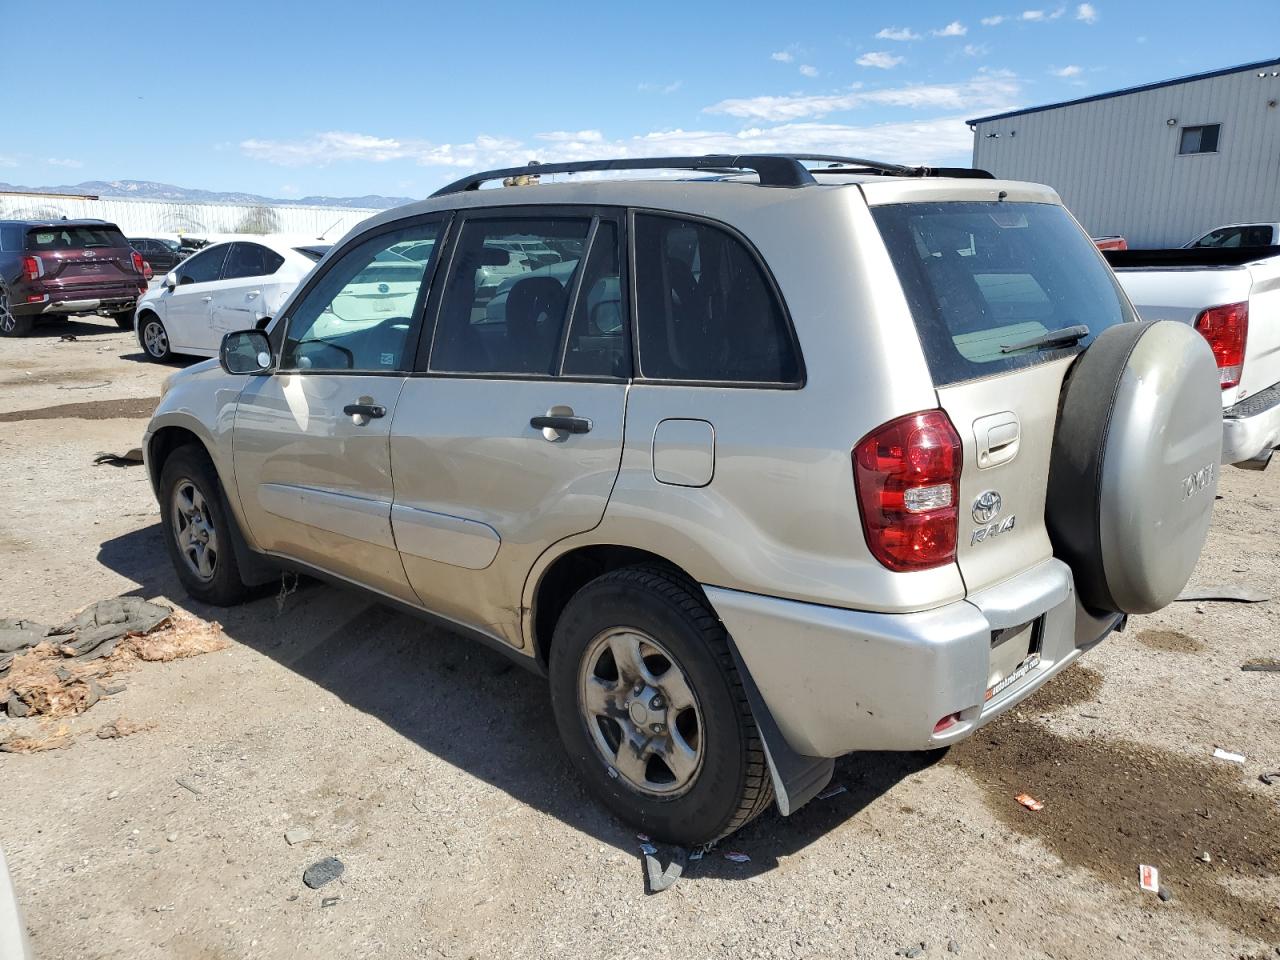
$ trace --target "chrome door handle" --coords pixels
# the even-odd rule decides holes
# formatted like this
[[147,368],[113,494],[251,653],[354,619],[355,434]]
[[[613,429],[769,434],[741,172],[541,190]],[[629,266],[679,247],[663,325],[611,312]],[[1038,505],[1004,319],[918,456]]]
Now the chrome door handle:
[[546,415],[544,416],[535,416],[530,419],[530,426],[536,429],[549,429],[572,434],[584,434],[590,432],[593,425],[592,421],[587,418],[572,416]]
[[246,294],[246,298],[251,300],[260,295],[260,291],[252,291]]
[[202,301],[207,303],[212,301],[213,297],[211,295],[209,296],[205,296],[201,298]]
[[383,418],[386,414],[387,410],[384,406],[370,403],[354,403],[346,405],[343,409],[344,414],[351,416],[354,418],[377,419]]

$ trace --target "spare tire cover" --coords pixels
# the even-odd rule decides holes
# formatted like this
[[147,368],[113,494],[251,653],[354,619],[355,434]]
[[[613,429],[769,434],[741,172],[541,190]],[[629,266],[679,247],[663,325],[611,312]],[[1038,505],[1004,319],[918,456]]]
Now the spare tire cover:
[[1064,382],[1049,474],[1046,521],[1056,555],[1072,567],[1079,599],[1094,612],[1148,613],[1170,604],[1185,586],[1201,552],[1210,522],[1217,484],[1222,440],[1222,410],[1218,371],[1210,348],[1199,333],[1183,323],[1161,321],[1124,323],[1104,330],[1075,360]]

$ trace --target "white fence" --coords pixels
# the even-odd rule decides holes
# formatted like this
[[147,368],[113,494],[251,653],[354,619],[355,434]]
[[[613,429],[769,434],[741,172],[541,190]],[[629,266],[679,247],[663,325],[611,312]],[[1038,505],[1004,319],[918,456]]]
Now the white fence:
[[372,209],[293,205],[259,205],[110,198],[97,199],[29,193],[0,193],[0,219],[95,218],[116,223],[127,236],[176,235],[206,236],[211,234],[272,233],[323,237],[334,242],[358,223],[379,211]]

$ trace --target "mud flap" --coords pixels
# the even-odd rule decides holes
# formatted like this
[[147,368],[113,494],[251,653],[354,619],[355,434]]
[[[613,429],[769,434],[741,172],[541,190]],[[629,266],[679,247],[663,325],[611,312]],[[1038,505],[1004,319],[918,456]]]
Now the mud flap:
[[834,759],[811,757],[796,753],[786,742],[746,665],[731,635],[727,635],[728,645],[748,699],[764,748],[779,811],[784,817],[790,815],[811,800],[829,784],[834,771]]

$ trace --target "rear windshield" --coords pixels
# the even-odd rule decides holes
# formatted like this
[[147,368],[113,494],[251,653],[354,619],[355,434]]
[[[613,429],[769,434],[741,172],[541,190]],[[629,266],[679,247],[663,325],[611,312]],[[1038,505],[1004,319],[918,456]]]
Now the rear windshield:
[[118,228],[108,225],[101,226],[54,226],[34,228],[28,231],[26,239],[26,250],[31,251],[48,251],[70,249],[80,249],[126,247],[128,243]]
[[295,251],[305,256],[314,262],[318,262],[331,247],[327,245],[313,245],[315,246],[294,247]]
[[[936,386],[974,379],[1028,366],[1081,350],[1105,329],[1135,316],[1092,243],[1059,205],[999,201],[891,204],[872,209],[906,295]],[[1083,323],[1091,333],[1074,345],[1045,348],[1008,349],[1038,336]]]

